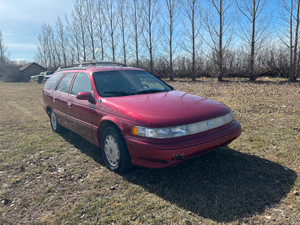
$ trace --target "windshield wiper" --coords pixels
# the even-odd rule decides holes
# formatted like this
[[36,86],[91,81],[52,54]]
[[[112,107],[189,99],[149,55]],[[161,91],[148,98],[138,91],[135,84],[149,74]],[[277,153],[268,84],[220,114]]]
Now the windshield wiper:
[[114,94],[126,96],[133,95],[133,93],[122,91],[104,91],[103,94]]
[[164,92],[167,90],[155,89],[144,89],[146,90],[141,90],[134,93],[135,94],[142,94],[153,93]]

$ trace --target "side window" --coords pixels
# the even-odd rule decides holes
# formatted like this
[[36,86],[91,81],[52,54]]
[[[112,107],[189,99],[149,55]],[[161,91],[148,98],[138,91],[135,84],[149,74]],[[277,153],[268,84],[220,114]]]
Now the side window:
[[73,72],[71,73],[67,73],[63,78],[59,84],[56,90],[66,93],[70,92],[69,91],[70,84],[73,78],[75,73]]
[[44,89],[54,89],[56,86],[59,80],[60,80],[64,73],[56,73],[52,75],[46,82],[44,86]]
[[90,81],[88,74],[84,73],[78,73],[75,79],[72,89],[71,93],[72,95],[76,95],[81,92],[85,92],[92,91],[92,89]]

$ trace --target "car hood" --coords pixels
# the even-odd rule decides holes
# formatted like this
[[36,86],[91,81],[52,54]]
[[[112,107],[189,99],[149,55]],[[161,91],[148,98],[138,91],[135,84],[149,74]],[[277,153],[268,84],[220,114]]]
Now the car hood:
[[187,124],[209,119],[223,115],[229,112],[231,110],[221,103],[202,97],[189,94],[179,91],[172,91],[168,92],[162,92],[158,93],[137,95],[118,97],[112,97],[103,99],[100,106],[100,110],[137,122],[149,127],[163,127]]

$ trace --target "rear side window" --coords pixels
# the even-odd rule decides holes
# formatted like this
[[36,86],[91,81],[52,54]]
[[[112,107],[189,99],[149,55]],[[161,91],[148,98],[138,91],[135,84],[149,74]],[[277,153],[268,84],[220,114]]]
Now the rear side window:
[[69,92],[70,84],[75,74],[74,72],[70,73],[67,73],[63,78],[59,84],[56,90],[59,91],[66,93],[68,93]]
[[75,79],[71,93],[72,95],[76,95],[81,92],[87,92],[92,91],[91,83],[90,82],[89,75],[85,73],[78,73]]
[[51,76],[46,82],[44,86],[44,89],[54,89],[57,85],[58,81],[60,80],[64,73],[63,72],[61,73],[56,73]]

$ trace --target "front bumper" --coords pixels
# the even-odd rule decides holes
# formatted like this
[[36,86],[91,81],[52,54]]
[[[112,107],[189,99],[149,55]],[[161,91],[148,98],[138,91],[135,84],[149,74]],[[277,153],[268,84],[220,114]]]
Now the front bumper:
[[134,165],[152,168],[162,168],[174,165],[213,149],[227,145],[241,134],[241,127],[238,121],[233,121],[223,126],[209,131],[208,131],[193,135],[178,138],[164,139],[166,140],[158,139],[153,139],[130,136],[125,137],[126,143],[131,156],[132,164]]

